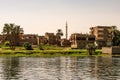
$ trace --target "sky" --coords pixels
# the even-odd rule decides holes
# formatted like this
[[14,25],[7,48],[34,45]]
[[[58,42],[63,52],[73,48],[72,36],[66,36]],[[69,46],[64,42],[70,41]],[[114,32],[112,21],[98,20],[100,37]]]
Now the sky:
[[47,32],[51,32],[56,33],[57,29],[62,29],[62,30],[65,35],[65,25],[67,20],[68,26],[69,37],[72,33],[89,33],[90,29],[88,28],[100,25],[98,26],[110,26],[114,25],[118,27],[119,30],[120,28],[120,0],[0,0],[0,34],[2,31],[3,27],[5,23],[16,23],[14,24],[19,25],[24,29],[24,33],[27,34],[33,34],[44,35],[46,31]]

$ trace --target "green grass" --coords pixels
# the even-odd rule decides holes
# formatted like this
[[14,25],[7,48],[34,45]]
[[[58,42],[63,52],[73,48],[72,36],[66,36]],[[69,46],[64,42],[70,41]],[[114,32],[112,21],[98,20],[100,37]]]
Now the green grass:
[[[19,56],[17,57],[22,56],[36,56],[40,57],[41,56],[45,57],[58,56],[88,56],[88,54],[87,50],[83,50],[77,49],[71,50],[73,49],[68,50],[64,49],[60,50],[41,50],[37,49],[31,50],[23,50],[25,49],[18,50],[20,49],[12,50],[8,50],[0,49],[0,56]],[[101,55],[101,50],[96,50],[96,52],[92,55]]]
[[[88,56],[88,54],[87,50],[83,49],[72,49],[69,47],[64,48],[66,47],[61,47],[53,46],[45,45],[41,47],[45,50],[39,50],[38,48],[34,48],[34,50],[25,50],[25,48],[21,46],[15,48],[17,49],[13,50],[10,50],[10,48],[5,46],[2,46],[0,49],[0,56],[19,56],[17,57],[22,56],[38,56],[38,57],[42,56],[46,57],[59,56]],[[102,51],[100,50],[96,50],[96,52],[92,55],[96,56],[94,55],[100,55],[101,57],[102,53],[101,55]]]
[[[89,56],[88,53],[88,51],[84,49],[72,49],[69,47],[64,48],[66,47],[61,47],[53,46],[45,45],[43,46],[44,50],[39,50],[38,48],[34,48],[34,50],[25,50],[25,48],[21,46],[15,48],[17,49],[13,50],[9,50],[11,49],[9,47],[3,46],[0,48],[0,56],[7,56],[22,57],[28,57],[26,56],[33,57],[35,56],[40,57],[47,57],[62,56]],[[102,54],[102,51],[100,50],[96,50],[95,53],[92,54],[92,56],[108,56],[108,54]],[[115,56],[120,56],[120,55],[112,55]]]
[[65,47],[60,47],[52,45],[41,45],[41,49],[42,48],[45,50],[63,50],[64,48]]

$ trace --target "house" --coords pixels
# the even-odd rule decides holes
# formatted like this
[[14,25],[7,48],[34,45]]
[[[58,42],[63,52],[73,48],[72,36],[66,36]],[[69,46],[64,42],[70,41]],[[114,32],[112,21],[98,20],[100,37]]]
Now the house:
[[113,38],[112,32],[112,28],[115,26],[98,26],[94,27],[91,27],[90,30],[90,34],[95,36],[95,43],[97,47],[98,45],[98,49],[99,48],[107,46],[111,46],[112,44],[112,36]]
[[86,48],[87,44],[94,44],[95,40],[95,36],[93,35],[87,34],[77,33],[73,33],[75,34],[71,34],[70,39],[71,44],[71,48],[77,48],[82,49]]
[[54,33],[47,33],[49,32],[45,33],[45,37],[47,40],[47,44],[52,45],[56,45],[58,41],[56,34],[55,36]]
[[44,37],[46,36],[38,36],[37,39],[38,43],[37,41],[38,45],[42,43],[45,44],[47,44],[48,40],[47,42],[47,38]]
[[20,39],[20,45],[22,45],[26,42],[28,42],[32,45],[37,45],[38,44],[37,41],[37,36],[39,35],[33,34],[23,34]]
[[64,47],[70,47],[71,43],[70,44],[70,40],[65,39],[61,39],[61,46]]

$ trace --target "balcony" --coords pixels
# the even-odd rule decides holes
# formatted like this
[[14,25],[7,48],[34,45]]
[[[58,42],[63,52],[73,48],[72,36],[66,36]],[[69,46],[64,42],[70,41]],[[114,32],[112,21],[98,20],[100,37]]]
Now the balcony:
[[98,31],[104,31],[104,28],[98,28]]
[[98,37],[97,40],[104,40],[104,37]]

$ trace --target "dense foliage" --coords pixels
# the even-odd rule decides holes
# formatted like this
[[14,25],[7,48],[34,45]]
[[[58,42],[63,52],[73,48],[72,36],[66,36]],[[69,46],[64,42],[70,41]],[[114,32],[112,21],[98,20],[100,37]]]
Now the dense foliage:
[[58,38],[58,39],[62,38],[60,37],[63,36],[63,33],[61,29],[58,29],[56,35]]
[[87,44],[87,46],[86,47],[89,54],[89,55],[93,55],[91,54],[95,53],[96,47],[94,44]]
[[24,44],[25,49],[28,50],[33,50],[33,49],[30,43],[26,42]]
[[3,44],[6,46],[10,46],[10,42],[8,41],[7,41]]
[[2,34],[3,33],[5,37],[5,40],[9,41],[10,43],[11,50],[12,49],[16,48],[14,47],[17,46],[19,45],[20,35],[19,37],[20,33],[23,33],[23,29],[21,28],[20,27],[20,26],[13,24],[4,24],[3,30]]
[[115,30],[113,33],[113,38],[112,43],[113,41],[113,46],[120,46],[120,31],[119,30]]
[[57,40],[57,45],[60,46],[60,40],[63,35],[63,33],[61,29],[58,29],[56,34]]

